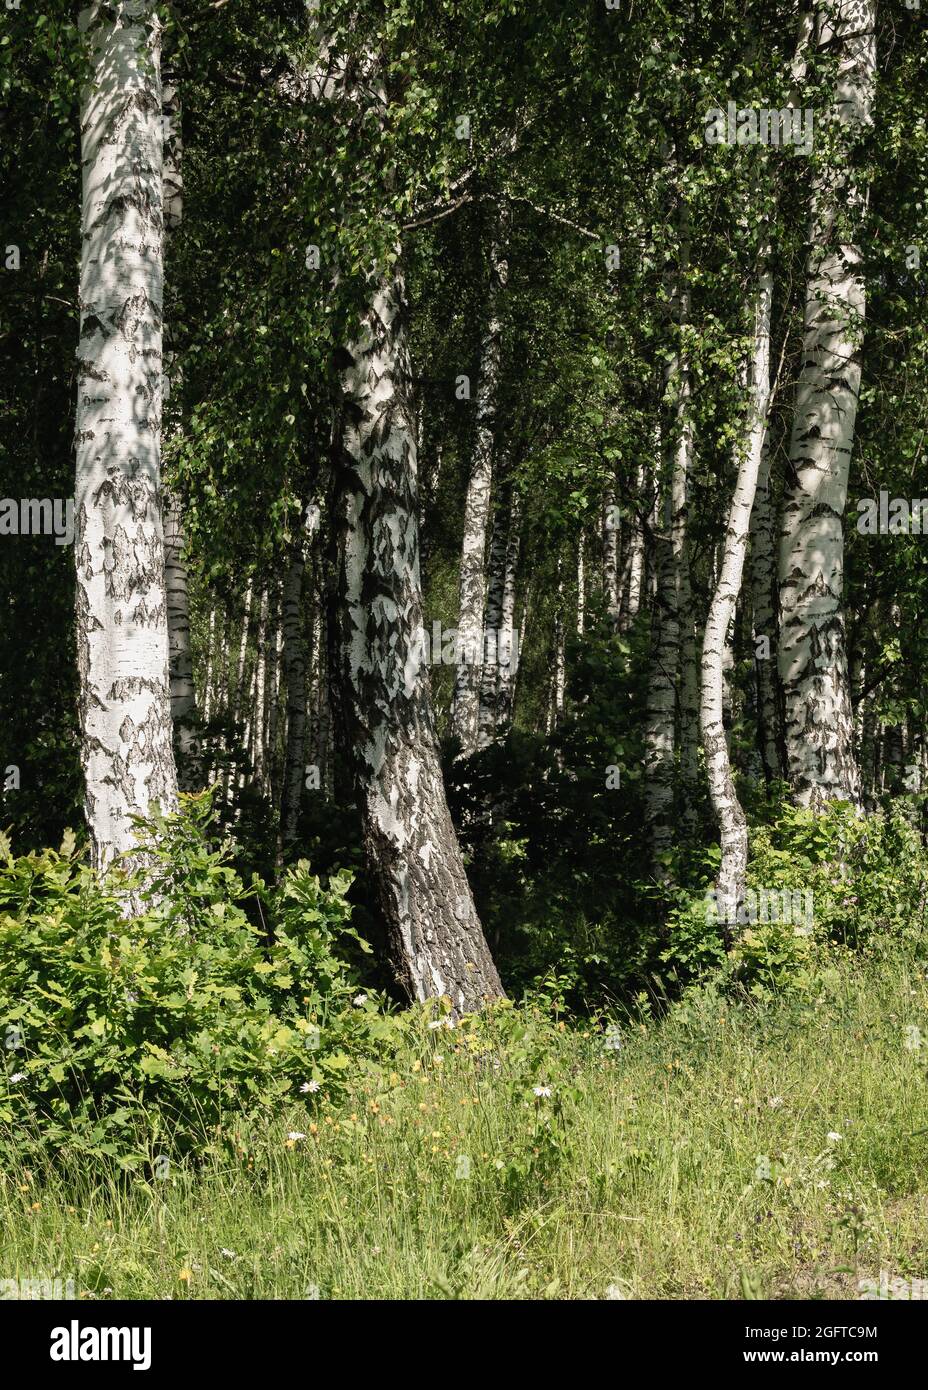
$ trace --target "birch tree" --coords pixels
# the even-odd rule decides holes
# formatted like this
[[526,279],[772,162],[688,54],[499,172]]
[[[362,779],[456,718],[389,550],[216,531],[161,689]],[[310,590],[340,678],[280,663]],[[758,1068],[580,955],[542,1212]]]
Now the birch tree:
[[91,68],[81,107],[83,185],[75,495],[76,625],[86,814],[94,864],[101,868],[136,846],[131,816],[147,813],[152,802],[168,813],[177,807],[177,782],[172,748],[160,469],[163,252],[163,222],[160,25],[154,0],[118,0],[84,9],[79,22],[89,44]]
[[779,669],[784,698],[788,775],[798,804],[819,808],[833,798],[859,802],[860,790],[854,743],[843,608],[844,558],[843,522],[861,379],[861,357],[866,298],[858,229],[866,202],[866,187],[855,163],[854,145],[870,121],[876,66],[875,0],[817,0],[814,31],[819,52],[831,56],[837,68],[833,101],[824,134],[828,146],[812,181],[802,361],[796,392],[790,447],[791,477],[784,496],[779,559],[780,632]]
[[403,330],[404,288],[401,273],[376,278],[358,336],[348,347],[350,362],[342,377],[345,406],[342,468],[338,470],[339,608],[340,711],[362,817],[366,849],[389,933],[390,949],[397,976],[411,998],[419,1000],[448,995],[456,1012],[471,1011],[503,991],[479,921],[446,801],[432,711],[424,639],[419,557],[415,438],[405,387],[410,371]]
[[478,743],[479,700],[483,654],[483,625],[486,594],[485,556],[493,476],[496,419],[502,346],[501,299],[509,275],[505,244],[509,218],[504,205],[499,211],[490,253],[490,278],[485,329],[481,347],[480,373],[477,393],[475,449],[466,494],[460,576],[459,634],[462,657],[456,669],[451,728],[465,756],[475,751]]
[[747,821],[735,789],[724,723],[724,661],[729,631],[741,587],[752,512],[766,436],[770,388],[770,328],[773,286],[772,272],[764,265],[758,277],[750,381],[750,400],[734,492],[729,509],[718,578],[709,605],[702,650],[700,718],[711,801],[719,824],[722,850],[717,886],[719,919],[726,924],[736,920],[745,885],[748,846]]

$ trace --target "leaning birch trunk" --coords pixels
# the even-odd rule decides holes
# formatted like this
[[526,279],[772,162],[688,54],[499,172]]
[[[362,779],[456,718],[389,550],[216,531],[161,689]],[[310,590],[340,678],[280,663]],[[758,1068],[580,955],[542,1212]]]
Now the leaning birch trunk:
[[764,255],[757,290],[749,408],[734,493],[730,505],[718,579],[709,603],[703,646],[701,678],[701,724],[710,796],[720,829],[721,858],[716,890],[719,921],[725,924],[736,922],[745,887],[748,848],[747,821],[735,790],[724,724],[724,669],[729,630],[741,586],[752,511],[765,441],[770,391],[770,329],[772,298],[772,275]]
[[387,926],[392,959],[400,983],[414,1001],[448,995],[456,1012],[467,1012],[504,993],[477,915],[445,795],[432,708],[424,637],[419,558],[415,444],[404,384],[411,374],[402,326],[405,298],[402,276],[376,280],[359,335],[348,349],[352,362],[342,377],[345,402],[342,464],[337,474],[339,714],[362,817],[366,853]]
[[478,743],[478,714],[483,655],[483,621],[486,595],[485,556],[493,473],[496,412],[501,362],[502,325],[500,315],[501,299],[507,283],[508,267],[504,242],[507,225],[506,211],[501,209],[490,257],[490,285],[486,326],[482,346],[476,410],[476,444],[466,493],[460,575],[459,648],[451,716],[452,732],[459,744],[462,757],[474,753]]
[[851,145],[870,120],[876,65],[875,0],[817,0],[817,48],[837,58],[839,73],[827,133],[834,151],[813,181],[809,255],[807,265],[803,360],[797,386],[790,450],[792,480],[784,496],[779,565],[781,623],[779,669],[784,695],[786,748],[789,778],[797,804],[817,808],[836,798],[859,803],[860,779],[855,755],[843,608],[843,522],[861,378],[865,286],[860,247],[846,223],[859,224],[867,194],[851,164]]
[[117,0],[111,5],[94,4],[81,14],[80,25],[91,45],[91,71],[81,110],[83,185],[75,493],[76,627],[82,762],[85,776],[85,807],[94,864],[104,870],[116,856],[128,854],[130,865],[139,862],[131,816],[147,814],[152,802],[168,813],[177,807],[177,784],[172,746],[160,472],[162,316],[162,161],[160,27],[154,0]]

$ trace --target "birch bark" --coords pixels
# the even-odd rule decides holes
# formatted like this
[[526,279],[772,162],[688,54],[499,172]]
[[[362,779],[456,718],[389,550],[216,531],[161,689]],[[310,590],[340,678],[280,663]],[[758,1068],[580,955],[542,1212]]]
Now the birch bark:
[[866,301],[858,228],[866,203],[866,191],[853,163],[853,144],[870,120],[876,69],[875,0],[818,0],[815,16],[816,46],[837,58],[838,73],[828,127],[829,153],[812,184],[802,366],[797,387],[790,447],[791,478],[784,497],[779,558],[780,627],[779,670],[783,690],[788,774],[797,804],[818,808],[835,798],[860,803],[860,780],[854,745],[843,609],[843,524],[861,378],[861,357]]
[[724,723],[724,666],[729,632],[741,586],[751,517],[766,436],[770,388],[770,328],[773,281],[766,263],[759,276],[755,308],[754,338],[750,379],[750,401],[735,487],[729,510],[718,579],[710,600],[703,645],[701,680],[701,723],[711,801],[719,824],[722,850],[717,889],[719,919],[725,924],[736,922],[744,891],[748,849],[747,822],[735,789]]
[[166,813],[177,809],[177,784],[172,745],[160,471],[163,244],[160,24],[154,0],[119,0],[85,8],[79,22],[91,50],[91,71],[81,106],[83,185],[75,493],[76,622],[82,762],[85,779],[85,807],[94,864],[101,869],[136,847],[131,815],[146,814],[154,802]]
[[509,221],[505,208],[501,208],[490,255],[490,282],[486,324],[482,345],[476,412],[476,444],[466,495],[461,560],[459,633],[463,657],[456,668],[452,713],[452,732],[459,743],[462,757],[474,752],[478,743],[479,696],[483,656],[483,624],[486,595],[485,557],[493,474],[496,418],[502,347],[501,300],[509,277],[505,246]]
[[408,996],[419,1001],[447,994],[456,1012],[471,1011],[503,991],[477,915],[445,796],[432,711],[424,639],[418,532],[415,438],[404,388],[410,371],[403,329],[405,294],[400,272],[373,282],[370,304],[357,339],[347,347],[350,363],[342,377],[344,400],[343,463],[337,473],[339,711],[362,816],[365,844],[387,926],[394,969]]

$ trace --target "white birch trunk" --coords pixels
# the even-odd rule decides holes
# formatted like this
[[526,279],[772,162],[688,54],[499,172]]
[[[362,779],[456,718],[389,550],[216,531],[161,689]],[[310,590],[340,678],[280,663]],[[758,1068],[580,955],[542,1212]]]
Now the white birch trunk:
[[471,755],[478,745],[478,720],[483,651],[483,624],[486,596],[485,555],[492,486],[496,416],[502,348],[501,298],[507,282],[508,270],[504,240],[507,228],[506,211],[500,211],[496,236],[491,247],[490,282],[486,326],[482,346],[476,410],[476,438],[474,456],[466,494],[461,559],[459,628],[462,656],[456,669],[451,718],[452,733],[459,743],[461,756]]
[[619,567],[619,547],[620,529],[614,488],[609,488],[604,496],[601,532],[602,560],[602,588],[607,617],[613,629],[618,631],[621,602]]
[[485,664],[480,703],[479,747],[485,747],[497,738],[504,738],[511,724],[514,686],[518,664],[520,644],[515,625],[516,590],[521,526],[521,497],[510,487],[496,520],[491,551],[490,578],[487,607],[486,628],[495,634],[490,650],[491,659]]
[[672,819],[674,768],[675,686],[679,652],[679,632],[676,609],[674,562],[670,535],[666,532],[655,532],[655,557],[656,591],[653,615],[652,643],[646,700],[644,738],[644,813],[650,836],[654,869],[659,878],[667,876],[663,857],[670,851],[673,842]]
[[411,376],[402,323],[405,301],[402,277],[397,272],[375,283],[359,336],[349,347],[351,365],[344,373],[344,464],[338,471],[339,605],[339,704],[345,744],[358,794],[368,860],[377,886],[397,976],[410,997],[418,1001],[448,995],[456,1012],[471,1011],[503,991],[479,922],[446,801],[431,704],[424,636],[419,557],[415,442],[403,383]]
[[577,598],[576,629],[578,637],[585,633],[586,591],[585,538],[582,529],[578,537],[577,556]]
[[265,734],[267,718],[267,646],[269,602],[266,584],[261,589],[257,638],[257,655],[254,684],[255,693],[249,749],[254,781],[257,787],[263,791],[265,780]]
[[487,592],[484,629],[490,638],[482,666],[478,718],[478,749],[487,747],[495,740],[498,714],[499,661],[502,620],[503,592],[505,580],[507,541],[505,494],[497,506],[495,515],[489,556]]
[[203,681],[202,686],[204,694],[203,716],[204,722],[208,724],[212,714],[213,688],[215,680],[215,673],[218,657],[216,650],[217,637],[216,606],[211,604],[209,614],[207,645],[203,671]]
[[267,730],[268,789],[273,803],[277,804],[281,789],[279,772],[280,766],[278,743],[280,716],[281,675],[283,660],[283,635],[281,594],[275,582],[274,613],[274,640],[268,671],[270,685]]
[[850,145],[870,119],[876,64],[875,5],[872,0],[819,0],[816,15],[817,46],[838,59],[838,79],[826,137],[833,142],[828,160],[813,182],[809,256],[807,264],[804,349],[796,395],[790,452],[793,480],[784,494],[779,570],[781,612],[779,666],[784,698],[788,774],[797,804],[818,808],[834,798],[859,803],[859,775],[854,748],[843,609],[843,521],[860,386],[865,297],[860,248],[847,224],[859,221],[866,201],[866,193],[850,164]]
[[521,493],[515,491],[510,506],[510,520],[506,554],[501,613],[501,637],[500,648],[505,657],[499,663],[498,676],[496,727],[497,737],[506,736],[512,724],[515,689],[521,651],[524,638],[527,609],[523,610],[523,629],[517,632],[515,620],[519,558],[521,545],[522,507]]
[[748,844],[746,819],[735,790],[724,722],[724,668],[729,632],[741,586],[751,517],[766,436],[770,388],[770,331],[773,279],[765,255],[757,290],[749,408],[747,415],[745,440],[740,451],[737,478],[728,516],[718,579],[710,601],[703,644],[701,694],[701,723],[711,801],[719,824],[722,852],[717,885],[719,920],[728,925],[736,921],[745,886]]
[[169,650],[170,695],[179,787],[186,791],[194,791],[199,784],[197,717],[190,632],[188,583],[182,515],[179,502],[172,494],[165,498],[164,530],[165,538],[165,573]]
[[86,8],[79,20],[91,46],[91,70],[81,109],[83,188],[75,496],[76,623],[85,804],[94,864],[101,869],[136,845],[130,816],[147,813],[152,802],[168,813],[177,807],[177,782],[172,749],[160,470],[163,253],[160,25],[153,0],[118,0]]
[[[645,543],[644,529],[638,515],[634,514],[630,519],[631,531],[628,579],[624,590],[620,623],[620,631],[628,631],[634,623],[640,609],[642,590],[644,579]],[[646,478],[645,464],[640,464],[637,471],[636,482],[636,498],[643,497]]]

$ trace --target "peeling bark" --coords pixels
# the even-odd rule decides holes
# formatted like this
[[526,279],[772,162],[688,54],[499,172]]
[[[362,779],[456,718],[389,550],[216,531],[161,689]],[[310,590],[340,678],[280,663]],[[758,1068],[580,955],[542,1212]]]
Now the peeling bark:
[[398,272],[373,284],[370,304],[357,339],[347,349],[352,363],[343,373],[344,412],[343,459],[335,474],[338,559],[338,703],[344,738],[361,810],[366,851],[386,922],[394,967],[404,990],[415,1001],[449,995],[456,1013],[473,1010],[504,992],[478,919],[445,796],[432,711],[423,630],[414,434],[404,384],[410,376],[402,319],[405,306],[402,276]]
[[837,58],[838,76],[827,136],[834,141],[828,161],[814,180],[811,197],[810,249],[807,263],[803,358],[797,387],[790,450],[791,475],[784,498],[779,565],[781,619],[779,665],[784,698],[788,774],[797,804],[818,808],[835,798],[859,803],[860,792],[848,674],[843,606],[843,521],[860,386],[866,287],[855,230],[866,204],[866,193],[852,165],[852,145],[870,119],[876,67],[875,6],[872,0],[819,0],[815,14],[817,46]]
[[102,869],[123,853],[138,865],[131,816],[147,814],[152,802],[168,813],[178,806],[169,694],[169,663],[160,478],[163,250],[160,25],[153,0],[120,0],[108,5],[91,5],[79,18],[91,50],[91,72],[81,109],[83,188],[75,496],[76,621],[82,761],[85,775],[85,807],[94,864]]

